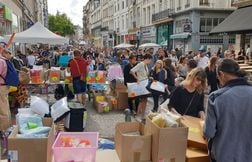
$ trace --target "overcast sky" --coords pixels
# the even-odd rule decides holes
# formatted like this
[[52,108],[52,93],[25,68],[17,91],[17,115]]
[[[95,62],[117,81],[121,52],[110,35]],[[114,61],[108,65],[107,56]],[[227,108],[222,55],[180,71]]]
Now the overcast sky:
[[48,0],[48,9],[50,14],[56,14],[57,10],[61,12],[62,13],[66,13],[69,18],[70,18],[74,25],[80,25],[81,27],[83,26],[82,22],[83,14],[83,7],[87,2],[89,0]]

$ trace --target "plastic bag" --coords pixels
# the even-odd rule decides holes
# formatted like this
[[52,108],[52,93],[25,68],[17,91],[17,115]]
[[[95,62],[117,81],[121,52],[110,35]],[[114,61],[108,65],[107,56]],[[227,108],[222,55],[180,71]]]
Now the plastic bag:
[[43,125],[42,119],[41,116],[40,116],[36,114],[17,114],[16,117],[17,124],[19,128],[19,130],[29,130],[28,126],[27,125],[28,122],[36,123],[38,127],[42,127]]
[[58,122],[59,121],[66,115],[70,112],[70,110],[68,106],[67,98],[65,97],[61,99],[51,106],[51,115],[54,121],[54,122]]
[[38,114],[43,117],[47,114],[49,114],[49,104],[44,100],[36,96],[31,96],[31,103],[30,107],[32,111]]

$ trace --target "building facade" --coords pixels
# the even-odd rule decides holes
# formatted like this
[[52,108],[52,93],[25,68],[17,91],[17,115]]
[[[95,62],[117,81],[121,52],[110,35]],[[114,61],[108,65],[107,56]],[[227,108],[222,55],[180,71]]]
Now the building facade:
[[46,25],[48,24],[48,13],[47,0],[36,0],[38,1],[30,0],[0,0],[0,34],[1,36],[5,35],[10,34],[13,32],[19,32],[24,30],[28,28],[36,22],[39,21],[43,24]]
[[[235,43],[235,35],[218,35],[213,36],[209,35],[210,30],[223,21],[229,14],[233,12],[236,8],[233,4],[235,0],[221,0],[223,1],[215,0],[99,0],[100,5],[95,10],[91,10],[93,15],[99,9],[101,15],[99,20],[94,21],[91,24],[91,30],[96,31],[100,24],[101,47],[108,46],[109,41],[113,40],[113,43],[109,43],[109,46],[113,46],[120,43],[129,43],[137,45],[145,43],[156,43],[168,48],[168,49],[179,48],[186,52],[187,51],[200,48],[201,46],[205,46],[214,50],[219,47],[226,48]],[[89,3],[95,0],[89,0]],[[89,19],[93,19],[91,15]]]

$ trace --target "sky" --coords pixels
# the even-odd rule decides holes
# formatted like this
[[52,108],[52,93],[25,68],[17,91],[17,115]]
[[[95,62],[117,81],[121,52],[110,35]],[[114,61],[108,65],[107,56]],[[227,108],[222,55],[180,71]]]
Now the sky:
[[49,14],[51,14],[55,15],[57,11],[60,11],[62,13],[66,13],[66,14],[71,20],[74,25],[80,25],[82,28],[83,24],[82,22],[83,14],[83,7],[87,2],[89,0],[48,0],[48,10]]

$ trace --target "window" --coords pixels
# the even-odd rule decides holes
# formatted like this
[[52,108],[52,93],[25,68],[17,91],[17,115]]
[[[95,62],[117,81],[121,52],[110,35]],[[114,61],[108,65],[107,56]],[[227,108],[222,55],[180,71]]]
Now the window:
[[122,9],[124,9],[124,1],[122,1]]
[[209,1],[207,0],[200,0],[200,5],[203,6],[208,6],[209,5]]
[[170,9],[174,9],[174,0],[170,0]]
[[150,11],[150,7],[148,7],[147,10],[147,24],[150,24],[150,20],[151,16]]
[[190,0],[186,0],[185,8],[191,7],[190,6]]
[[162,1],[163,0],[159,0],[159,12],[162,11],[162,5],[163,7]]
[[178,1],[178,5],[177,10],[181,10],[181,0],[176,0]]
[[218,24],[219,19],[218,18],[214,18],[213,21],[213,27],[216,27]]
[[119,8],[119,2],[117,6],[117,11],[121,10]]
[[126,1],[126,7],[128,7],[129,3],[128,4],[128,0],[124,0]]
[[183,31],[183,21],[181,20],[177,21],[176,21],[175,25],[176,25],[175,29],[175,33],[182,33]]
[[206,19],[205,18],[201,18],[200,21],[200,32],[205,32],[206,24]]
[[152,4],[152,14],[155,14],[155,4]]
[[205,32],[210,32],[212,28],[212,18],[207,18],[206,21],[206,27]]
[[224,18],[201,18],[200,21],[200,32],[210,32],[210,31],[224,20]]
[[124,20],[124,16],[122,16],[122,29],[123,31],[125,27]]
[[146,8],[143,8],[143,25],[147,24],[146,23]]

